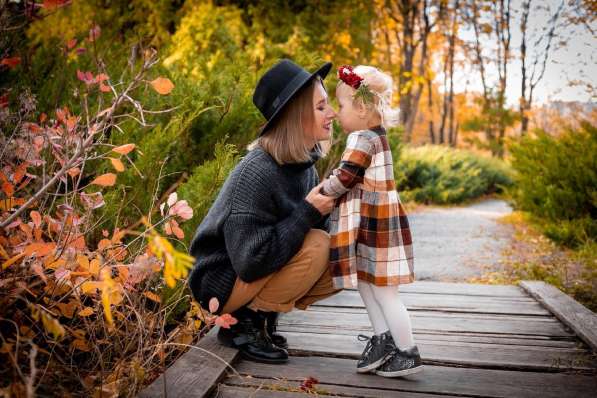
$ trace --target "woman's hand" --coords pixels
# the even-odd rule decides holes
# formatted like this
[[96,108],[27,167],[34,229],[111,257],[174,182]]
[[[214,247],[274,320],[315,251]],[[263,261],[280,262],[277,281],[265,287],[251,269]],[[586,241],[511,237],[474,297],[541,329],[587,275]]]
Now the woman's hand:
[[326,196],[320,193],[319,191],[323,183],[323,181],[311,190],[305,199],[308,202],[318,210],[322,215],[330,214],[334,206],[335,198]]

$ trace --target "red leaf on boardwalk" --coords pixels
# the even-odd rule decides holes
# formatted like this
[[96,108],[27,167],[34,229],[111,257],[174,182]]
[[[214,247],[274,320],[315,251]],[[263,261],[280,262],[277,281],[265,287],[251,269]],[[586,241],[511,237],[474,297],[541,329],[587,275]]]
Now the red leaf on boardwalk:
[[302,381],[300,387],[301,391],[312,391],[315,385],[319,383],[319,380],[315,378],[310,376]]

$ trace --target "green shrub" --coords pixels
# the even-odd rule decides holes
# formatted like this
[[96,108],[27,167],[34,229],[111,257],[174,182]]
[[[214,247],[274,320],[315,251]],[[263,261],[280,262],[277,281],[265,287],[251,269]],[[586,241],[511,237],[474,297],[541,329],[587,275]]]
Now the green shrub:
[[394,171],[398,190],[402,200],[425,203],[446,204],[460,203],[483,195],[502,191],[503,187],[511,184],[510,169],[504,162],[497,159],[484,157],[465,150],[460,150],[442,146],[427,145],[419,147],[405,147],[397,154],[394,150]]
[[572,247],[594,240],[597,235],[597,154],[597,127],[587,122],[583,122],[578,130],[567,129],[562,135],[555,137],[549,135],[542,130],[521,139],[512,146],[512,165],[515,171],[515,186],[510,190],[517,207],[529,212],[540,219],[546,235],[558,242]]
[[185,183],[181,185],[177,191],[180,199],[185,199],[193,209],[193,218],[184,223],[181,227],[185,233],[185,240],[189,242],[198,226],[204,218],[229,174],[241,158],[236,147],[232,144],[225,144],[226,137],[222,141],[217,143],[214,150],[215,154],[213,159],[207,161],[194,169],[190,177]]

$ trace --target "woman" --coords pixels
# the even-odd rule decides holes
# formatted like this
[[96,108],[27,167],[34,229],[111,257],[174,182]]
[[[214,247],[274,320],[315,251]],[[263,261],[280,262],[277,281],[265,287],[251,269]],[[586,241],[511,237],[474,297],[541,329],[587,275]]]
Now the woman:
[[189,284],[194,297],[206,309],[211,298],[216,297],[221,305],[217,313],[230,313],[239,321],[229,329],[220,328],[218,336],[220,342],[238,348],[245,358],[260,362],[281,363],[288,361],[286,338],[274,333],[278,313],[291,311],[293,307],[302,309],[339,291],[333,287],[327,264],[329,252],[328,217],[335,201],[319,193],[319,179],[314,164],[323,154],[319,141],[329,139],[335,112],[330,106],[323,82],[332,65],[328,62],[312,74],[285,58],[267,71],[258,83],[253,96],[254,103],[267,120],[258,137],[249,147],[249,151],[229,175],[208,213],[199,226],[191,243],[190,252],[197,260],[189,278]]

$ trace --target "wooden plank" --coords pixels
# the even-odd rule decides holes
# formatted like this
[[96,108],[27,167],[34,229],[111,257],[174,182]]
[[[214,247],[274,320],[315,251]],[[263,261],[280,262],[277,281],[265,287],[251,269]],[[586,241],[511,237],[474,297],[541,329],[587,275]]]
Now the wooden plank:
[[218,328],[213,328],[199,341],[197,345],[184,354],[149,386],[138,395],[142,398],[159,397],[206,397],[217,385],[218,381],[225,376],[225,371],[238,355],[238,350],[223,346],[218,343],[216,337]]
[[411,293],[440,294],[449,294],[473,296],[494,296],[528,298],[528,294],[518,286],[510,285],[499,285],[477,284],[463,283],[443,282],[421,281],[402,285],[399,288],[400,292]]
[[526,291],[541,303],[570,328],[575,331],[577,335],[591,347],[593,351],[597,351],[597,315],[555,287],[542,281],[522,281],[520,284]]
[[[440,331],[532,335],[556,337],[566,337],[573,336],[572,332],[566,330],[561,323],[554,318],[525,316],[461,314],[453,314],[421,311],[410,313],[414,331],[418,332],[429,331]],[[314,310],[302,311],[297,310],[281,315],[278,323],[282,328],[286,325],[297,325],[336,329],[340,328],[358,331],[366,331],[371,329],[367,313],[335,313],[318,311]]]
[[[416,293],[402,293],[401,297],[408,310],[424,310],[500,314],[513,314],[551,316],[551,313],[531,297],[525,298],[478,296],[474,297],[459,295],[443,295]],[[321,311],[334,310],[339,307],[345,307],[344,312],[354,312],[353,310],[364,310],[364,306],[358,291],[345,290],[337,294],[314,304],[311,308]]]
[[[457,366],[545,371],[582,370],[597,369],[597,364],[588,351],[583,349],[550,347],[522,346],[445,341],[437,342],[421,340],[417,340],[422,358],[426,363],[459,365]],[[288,338],[289,350],[293,355],[303,356],[307,355],[330,356],[359,359],[365,344],[358,340],[356,336],[308,333],[296,333],[288,332],[284,334]]]
[[467,369],[452,367],[426,365],[422,373],[403,378],[385,378],[371,374],[356,374],[355,369],[355,360],[319,357],[292,357],[289,363],[284,365],[269,365],[242,361],[237,367],[238,372],[251,375],[265,383],[276,384],[280,379],[301,381],[310,376],[316,377],[320,382],[322,387],[333,392],[334,386],[350,386],[364,389],[368,388],[391,391],[398,391],[485,397],[576,397],[594,397],[597,389],[597,378],[593,375],[555,373],[525,372],[471,368]]
[[[551,339],[544,336],[506,335],[484,333],[482,334],[477,333],[419,332],[413,332],[416,341],[440,342],[445,341],[468,343],[476,343],[497,344],[517,346],[532,346],[548,348],[552,347],[565,348],[578,348],[584,344],[574,337],[559,339]],[[342,335],[357,336],[355,330],[343,329],[336,329],[313,327],[308,327],[297,325],[286,325],[277,329],[283,334],[287,332],[304,333],[312,333]],[[366,332],[363,334],[371,334],[371,332]]]
[[[235,392],[237,395],[214,395],[214,397],[288,397],[292,398],[297,397],[305,397],[306,392],[293,392],[299,389],[300,382],[292,380],[286,380],[282,379],[276,380],[248,377],[228,376],[220,386],[221,391],[227,392],[229,389],[238,388]],[[347,397],[370,398],[388,397],[389,398],[438,398],[438,396],[433,394],[421,393],[405,391],[394,391],[369,387],[365,388],[327,384],[316,384],[315,389],[311,391],[311,395],[322,396],[330,396],[328,395]],[[455,398],[456,396],[442,394],[441,398]],[[246,395],[239,395],[245,392]]]
[[259,386],[255,387],[248,387],[220,384],[212,397],[225,398],[247,398],[245,397],[262,398],[278,397],[285,398],[296,398],[300,397],[304,398],[305,394],[301,392],[293,392],[260,388]]

